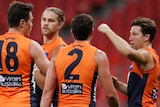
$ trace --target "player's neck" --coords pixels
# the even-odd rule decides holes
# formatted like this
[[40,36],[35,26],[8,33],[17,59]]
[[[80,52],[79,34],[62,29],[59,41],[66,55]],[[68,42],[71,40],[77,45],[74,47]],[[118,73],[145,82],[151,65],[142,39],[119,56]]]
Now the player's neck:
[[43,36],[43,43],[49,43],[53,41],[60,36],[57,34],[53,35],[51,35]]
[[24,35],[23,32],[22,32],[19,30],[15,28],[9,28],[8,33],[16,33],[22,35]]
[[151,43],[147,43],[146,46],[145,44],[143,48],[152,48],[152,44]]
[[90,41],[88,40],[75,40],[75,42],[79,42],[88,43],[90,44]]

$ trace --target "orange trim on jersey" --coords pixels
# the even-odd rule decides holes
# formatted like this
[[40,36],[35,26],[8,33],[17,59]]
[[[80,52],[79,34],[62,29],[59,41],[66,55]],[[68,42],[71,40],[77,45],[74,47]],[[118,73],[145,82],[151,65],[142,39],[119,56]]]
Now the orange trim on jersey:
[[[155,61],[155,65],[154,68],[150,69],[152,70],[143,71],[134,61],[132,65],[134,66],[133,67],[131,71],[129,72],[133,72],[135,73],[141,77],[142,80],[144,75],[144,74],[148,75],[146,83],[144,89],[142,99],[142,107],[147,107],[145,106],[152,107],[156,107],[156,97],[159,85],[159,81],[158,79],[160,72],[159,57],[156,53],[156,51],[154,49],[150,48],[146,48],[146,49],[153,57]],[[132,83],[131,84],[132,86]]]

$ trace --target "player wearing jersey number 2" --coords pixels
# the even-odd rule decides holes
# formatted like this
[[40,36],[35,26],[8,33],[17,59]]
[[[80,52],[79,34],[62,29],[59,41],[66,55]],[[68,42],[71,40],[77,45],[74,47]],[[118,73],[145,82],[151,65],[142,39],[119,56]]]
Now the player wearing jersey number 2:
[[107,101],[110,106],[111,107],[118,107],[119,103],[118,96],[113,84],[110,72],[110,70],[108,58],[104,52],[91,45],[90,44],[91,40],[93,36],[93,19],[90,15],[86,14],[79,14],[72,19],[71,28],[71,32],[75,40],[75,41],[68,46],[65,47],[60,50],[55,59],[53,59],[47,72],[47,73],[44,90],[43,91],[41,102],[41,107],[49,107],[51,103],[53,94],[57,82],[59,88],[58,99],[58,107],[96,107],[96,87],[98,74],[101,82],[105,91]]

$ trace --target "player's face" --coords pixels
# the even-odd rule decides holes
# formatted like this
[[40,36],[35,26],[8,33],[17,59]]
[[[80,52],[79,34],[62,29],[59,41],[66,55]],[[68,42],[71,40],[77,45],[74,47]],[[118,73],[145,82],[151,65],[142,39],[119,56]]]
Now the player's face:
[[136,50],[144,47],[145,39],[145,37],[141,31],[141,27],[139,26],[132,26],[130,32],[130,38],[129,36],[130,46],[135,49],[136,49]]
[[55,33],[59,31],[60,27],[61,28],[59,23],[57,19],[58,16],[56,16],[58,15],[51,11],[44,11],[41,18],[41,29],[42,35],[46,36],[50,36],[55,34]]
[[32,20],[33,22],[33,16],[31,12],[29,14],[29,19],[26,23],[24,27],[26,28],[24,28],[25,30],[25,34],[24,34],[26,37],[30,35],[32,28],[33,24]]

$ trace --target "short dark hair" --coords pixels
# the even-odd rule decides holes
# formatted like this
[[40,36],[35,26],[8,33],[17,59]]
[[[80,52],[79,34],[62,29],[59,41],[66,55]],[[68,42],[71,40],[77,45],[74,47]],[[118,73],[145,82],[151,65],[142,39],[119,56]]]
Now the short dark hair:
[[156,26],[155,21],[150,19],[151,18],[143,17],[139,17],[135,19],[131,24],[131,26],[136,26],[134,25],[139,26],[141,27],[141,31],[143,35],[148,34],[150,34],[150,42],[152,42],[156,34]]
[[92,16],[89,15],[85,13],[81,13],[83,14],[76,15],[72,20],[71,24],[71,28],[73,32],[74,38],[77,40],[87,40],[87,39],[92,31],[93,25],[93,20]]
[[29,14],[32,10],[33,9],[33,5],[28,3],[28,4],[23,2],[17,1],[13,1],[10,5],[8,11],[8,23],[9,27],[15,27],[19,26],[19,23],[21,19],[23,19],[27,22],[29,19]]

